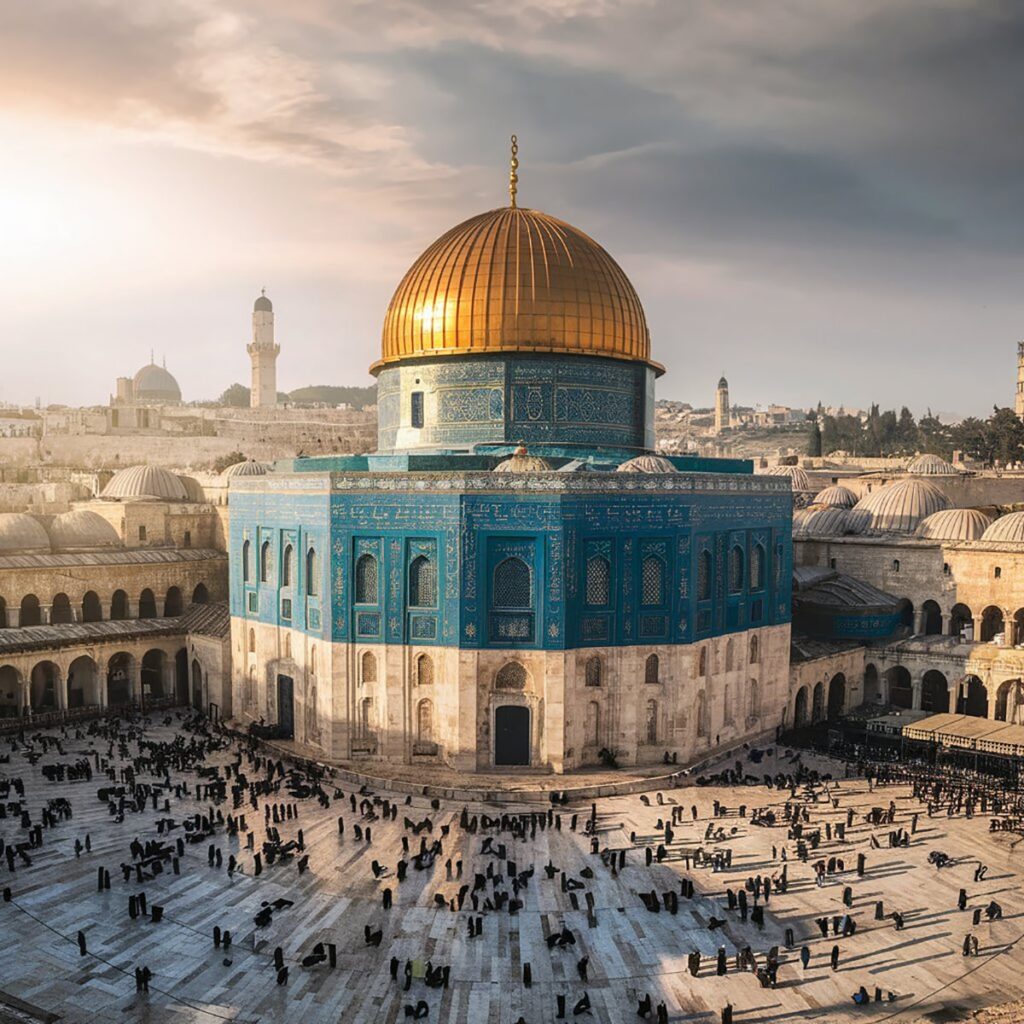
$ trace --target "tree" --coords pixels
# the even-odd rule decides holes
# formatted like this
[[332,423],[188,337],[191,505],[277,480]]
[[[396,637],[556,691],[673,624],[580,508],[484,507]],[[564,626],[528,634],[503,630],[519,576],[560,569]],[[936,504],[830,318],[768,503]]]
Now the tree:
[[239,383],[234,383],[223,392],[218,400],[219,405],[238,408],[246,408],[250,406],[251,396],[251,389]]
[[809,422],[807,446],[807,454],[812,457],[820,457],[822,454],[822,432],[820,427],[816,418],[811,418]]
[[246,456],[240,451],[234,451],[218,457],[213,461],[213,471],[216,473],[221,473],[229,467],[238,463],[247,461]]

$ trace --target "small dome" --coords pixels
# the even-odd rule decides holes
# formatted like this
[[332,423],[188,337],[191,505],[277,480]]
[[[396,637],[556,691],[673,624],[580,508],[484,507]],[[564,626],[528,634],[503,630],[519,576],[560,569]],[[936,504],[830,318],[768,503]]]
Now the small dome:
[[1012,543],[1024,543],[1024,511],[1017,511],[997,518],[985,531],[981,539],[985,541]]
[[617,467],[616,472],[634,472],[652,474],[677,473],[677,468],[670,460],[662,456],[652,455],[641,455],[628,460]]
[[780,465],[771,468],[766,471],[766,475],[773,476],[788,476],[791,480],[791,487],[793,491],[801,491],[806,492],[814,490],[809,477],[805,470],[797,466],[788,466]]
[[919,524],[916,531],[916,536],[927,539],[955,541],[960,540],[971,541],[981,539],[987,529],[993,522],[990,517],[975,509],[948,509],[930,515]]
[[263,463],[258,462],[254,460],[246,460],[232,465],[226,468],[223,472],[223,477],[246,476],[259,476],[266,475],[268,471],[267,466]]
[[272,312],[273,307],[271,301],[266,297],[265,292],[261,292],[261,295],[254,301],[254,312],[258,312],[262,311],[267,312]]
[[510,457],[504,460],[494,467],[494,472],[507,473],[524,473],[553,472],[553,467],[549,462],[541,457],[529,455],[525,446],[519,446]]
[[188,501],[195,503],[205,503],[207,500],[203,487],[195,478],[187,475],[179,474],[178,478],[182,483],[186,491]]
[[57,551],[71,551],[120,546],[121,541],[117,531],[113,525],[96,512],[88,509],[77,509],[57,515],[49,525],[49,534],[53,549]]
[[857,495],[847,487],[840,485],[832,485],[825,488],[815,496],[814,503],[818,505],[841,508],[852,508],[858,501]]
[[163,367],[151,363],[141,368],[135,375],[133,380],[135,397],[138,402],[155,404],[166,403],[180,403],[182,399],[180,388],[175,378]]
[[46,531],[39,521],[25,513],[1,513],[0,518],[0,554],[17,553],[50,553],[51,543]]
[[912,533],[921,521],[934,513],[950,508],[951,503],[946,495],[935,485],[918,478],[910,477],[890,483],[862,498],[854,507],[853,512],[866,514],[866,531],[876,533],[886,533],[891,532]]
[[907,473],[915,475],[960,475],[960,471],[954,466],[935,454],[924,454],[916,457],[907,467]]
[[188,493],[184,484],[178,476],[160,467],[140,465],[123,469],[114,474],[100,495],[105,499],[153,499],[177,501],[188,500]]
[[818,506],[796,511],[793,517],[793,536],[806,537],[836,537],[858,532],[856,520],[851,521],[851,512],[843,507]]

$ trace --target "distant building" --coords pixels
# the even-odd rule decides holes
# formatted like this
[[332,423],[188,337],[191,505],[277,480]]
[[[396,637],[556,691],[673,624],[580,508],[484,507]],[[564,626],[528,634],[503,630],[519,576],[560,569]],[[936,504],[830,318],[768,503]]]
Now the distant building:
[[266,297],[264,288],[255,302],[252,318],[253,339],[247,350],[251,358],[252,370],[250,405],[255,409],[273,409],[277,406],[276,360],[281,348],[274,342],[274,316],[271,301]]
[[715,433],[720,433],[729,428],[730,424],[730,411],[728,385],[727,379],[723,375],[718,382],[715,403]]
[[1024,342],[1018,342],[1018,376],[1015,400],[1015,410],[1018,417],[1024,419]]

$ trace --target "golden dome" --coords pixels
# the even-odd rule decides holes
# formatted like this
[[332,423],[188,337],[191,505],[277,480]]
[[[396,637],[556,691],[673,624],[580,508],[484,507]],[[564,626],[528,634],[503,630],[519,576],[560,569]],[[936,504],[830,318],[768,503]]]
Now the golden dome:
[[511,206],[480,214],[451,229],[428,248],[405,274],[390,303],[384,322],[381,359],[370,368],[374,374],[388,364],[409,358],[508,352],[591,355],[649,363],[659,375],[664,369],[651,361],[648,326],[638,296],[621,268],[600,245],[573,226],[540,212]]

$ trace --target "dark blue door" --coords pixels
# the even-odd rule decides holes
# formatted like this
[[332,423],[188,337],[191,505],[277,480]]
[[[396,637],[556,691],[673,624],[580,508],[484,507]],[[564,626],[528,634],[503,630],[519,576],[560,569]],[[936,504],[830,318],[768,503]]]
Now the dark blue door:
[[530,765],[530,712],[528,708],[520,706],[499,706],[495,712],[495,765]]
[[278,722],[281,738],[292,739],[294,735],[294,714],[293,681],[291,677],[278,675]]

